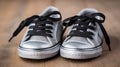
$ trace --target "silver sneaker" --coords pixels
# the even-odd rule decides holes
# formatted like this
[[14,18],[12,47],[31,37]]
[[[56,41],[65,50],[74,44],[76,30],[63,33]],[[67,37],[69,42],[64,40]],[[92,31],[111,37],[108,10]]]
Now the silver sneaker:
[[67,35],[66,39],[64,40],[62,45],[60,49],[60,55],[65,58],[76,59],[87,59],[96,57],[101,55],[102,53],[102,46],[101,46],[103,41],[103,37],[104,37],[108,47],[109,47],[109,50],[111,50],[110,45],[110,41],[106,31],[105,30],[102,24],[104,22],[105,18],[105,16],[101,13],[99,13],[96,9],[88,8],[89,9],[85,9],[81,11],[81,12],[74,16],[66,19],[63,22],[64,27],[65,25],[65,30],[67,27],[71,27],[70,28]]
[[27,30],[21,42],[21,43],[18,48],[18,55],[23,58],[34,59],[44,59],[52,57],[58,54],[60,45],[60,42],[62,30],[62,24],[61,19],[62,19],[61,15],[59,11],[56,7],[51,7],[53,6],[49,7],[39,15],[35,15],[31,17],[30,17],[23,21],[22,22],[20,25],[13,34],[13,35],[9,41],[11,41],[11,39],[17,35],[25,26],[28,26]]

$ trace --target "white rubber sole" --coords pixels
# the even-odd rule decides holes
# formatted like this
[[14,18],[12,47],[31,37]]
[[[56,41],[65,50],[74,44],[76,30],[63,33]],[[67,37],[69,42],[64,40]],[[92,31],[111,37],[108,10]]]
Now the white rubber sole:
[[102,53],[102,48],[100,48],[102,47],[98,48],[91,50],[82,50],[72,49],[68,48],[70,49],[61,47],[60,50],[60,55],[65,58],[72,59],[88,59],[97,57],[101,55]]
[[18,47],[18,55],[23,58],[32,59],[45,59],[50,58],[58,54],[60,45],[56,45],[56,46],[46,49],[38,50],[28,49],[30,50],[23,48],[25,49]]

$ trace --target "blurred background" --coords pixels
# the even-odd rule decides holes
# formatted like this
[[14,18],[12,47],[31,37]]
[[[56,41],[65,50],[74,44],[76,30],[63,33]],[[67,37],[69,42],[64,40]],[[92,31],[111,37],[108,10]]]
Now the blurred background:
[[[120,67],[120,45],[120,0],[0,0],[0,67]],[[12,34],[13,32],[18,26],[22,20],[26,19],[26,18],[36,14],[40,14],[44,9],[48,7],[49,6],[54,6],[58,8],[62,14],[63,18],[64,19],[68,17],[72,16],[76,14],[81,10],[85,8],[94,8],[98,10],[106,15],[106,20],[104,24],[103,24],[105,27],[110,37],[111,41],[111,44],[112,50],[110,53],[108,50],[105,43],[103,45],[103,55],[95,59],[89,60],[69,60],[62,58],[58,55],[57,57],[51,59],[45,60],[29,60],[23,59],[18,57],[17,52],[17,47],[19,44],[26,29],[22,30],[22,32],[15,38],[9,43],[8,40]]]

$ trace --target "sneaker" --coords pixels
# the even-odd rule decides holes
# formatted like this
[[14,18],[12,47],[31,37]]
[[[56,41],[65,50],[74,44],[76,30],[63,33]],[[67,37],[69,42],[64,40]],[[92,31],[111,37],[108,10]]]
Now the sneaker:
[[111,50],[110,45],[110,40],[106,31],[105,30],[105,29],[102,24],[104,22],[105,18],[104,14],[100,13],[95,9],[91,8],[86,8],[88,9],[84,9],[76,15],[72,17],[70,17],[66,19],[63,22],[64,27],[65,25],[65,29],[64,32],[68,26],[69,27],[70,27],[66,38],[63,42],[63,43],[60,49],[60,55],[65,58],[76,59],[87,59],[96,57],[101,55],[102,53],[102,48],[103,38],[105,38],[105,40],[109,49],[110,50]]
[[43,11],[40,15],[35,15],[26,19],[27,20],[22,21],[22,22],[13,34],[13,35],[10,39],[9,41],[11,41],[12,38],[18,35],[18,34],[24,27],[28,26],[27,30],[21,42],[21,43],[18,48],[18,55],[23,58],[32,59],[44,59],[52,57],[58,54],[60,46],[60,42],[62,29],[63,26],[61,20],[62,19],[61,15],[59,11],[56,7],[51,7],[53,6],[49,7]]

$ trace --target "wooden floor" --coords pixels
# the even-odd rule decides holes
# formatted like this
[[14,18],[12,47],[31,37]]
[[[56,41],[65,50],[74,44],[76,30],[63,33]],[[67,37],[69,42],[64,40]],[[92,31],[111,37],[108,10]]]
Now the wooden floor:
[[[120,0],[0,0],[0,67],[120,67]],[[104,25],[106,29],[109,34],[111,41],[112,50],[110,53],[108,50],[105,43],[103,45],[103,55],[95,59],[87,60],[70,60],[62,58],[59,55],[54,58],[46,60],[28,60],[19,58],[18,54],[17,53],[17,48],[26,29],[23,30],[17,37],[12,40],[12,42],[8,43],[7,39],[8,40],[12,33],[17,27],[22,20],[35,14],[38,14],[42,12],[46,7],[50,6],[51,5],[58,7],[62,14],[63,18],[63,19],[74,15],[80,11],[81,9],[89,7],[95,8],[99,10],[105,14],[106,16],[107,17],[105,22]]]

